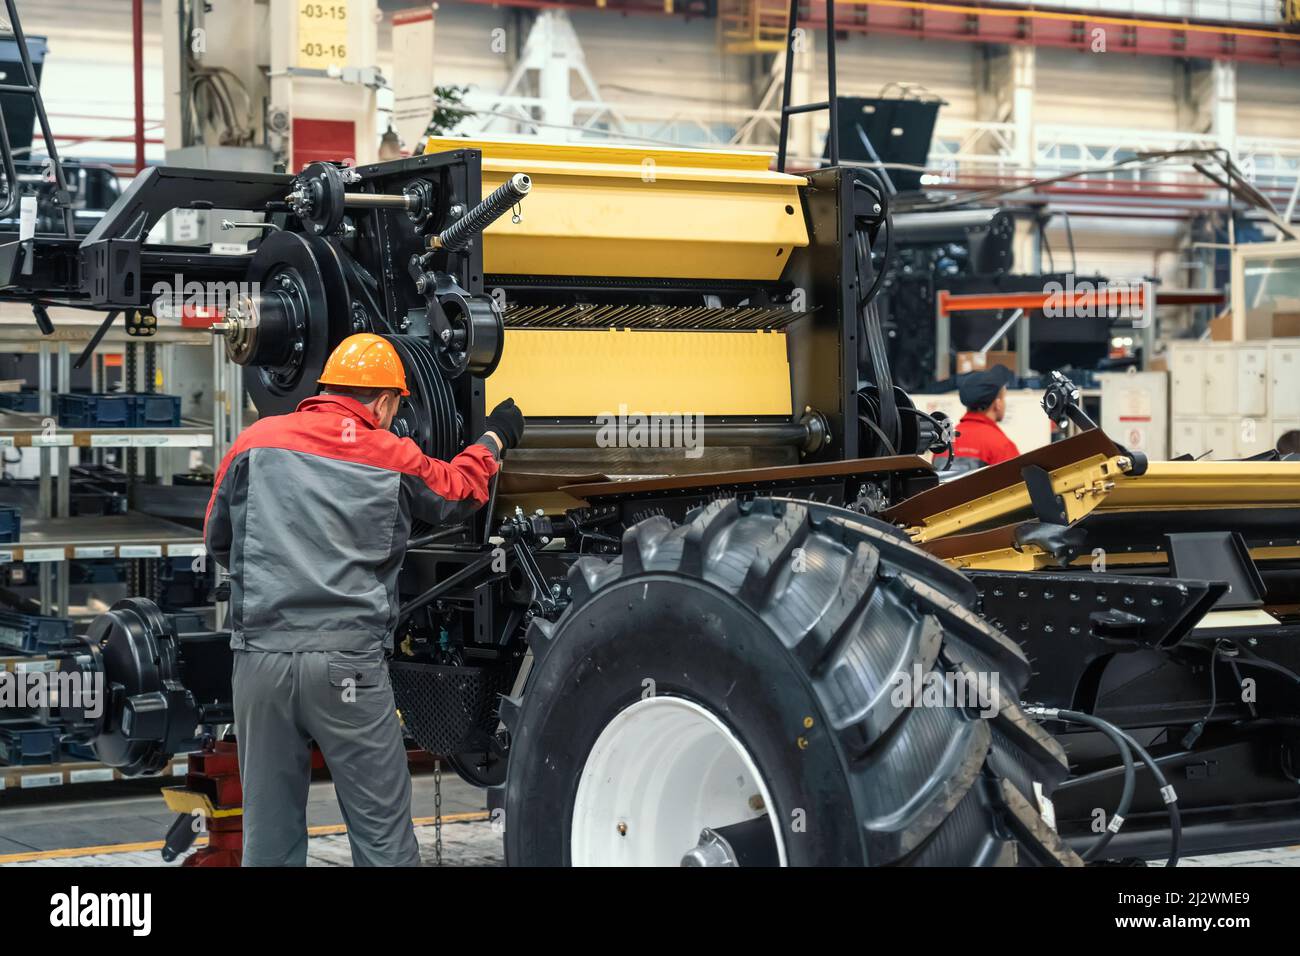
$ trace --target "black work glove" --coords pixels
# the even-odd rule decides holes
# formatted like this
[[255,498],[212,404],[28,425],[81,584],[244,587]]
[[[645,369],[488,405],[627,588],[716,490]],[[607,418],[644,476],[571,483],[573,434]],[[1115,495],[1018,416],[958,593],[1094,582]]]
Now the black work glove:
[[512,398],[508,398],[496,406],[486,419],[486,430],[495,433],[504,444],[502,450],[503,454],[507,449],[518,446],[525,429],[524,417]]

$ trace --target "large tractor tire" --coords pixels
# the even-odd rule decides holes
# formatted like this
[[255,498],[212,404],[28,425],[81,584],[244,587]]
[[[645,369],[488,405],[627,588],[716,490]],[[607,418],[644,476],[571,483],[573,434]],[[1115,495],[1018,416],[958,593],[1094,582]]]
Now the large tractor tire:
[[[896,529],[837,508],[776,499],[714,502],[680,526],[656,517],[628,529],[616,560],[582,559],[570,572],[574,603],[556,624],[534,623],[528,637],[536,662],[521,700],[505,699],[501,710],[513,739],[503,799],[506,859],[511,865],[906,865],[1080,864],[1041,815],[1042,800],[1068,771],[1063,751],[1018,705],[1030,665],[1018,646],[970,611],[975,591],[963,576],[910,545]],[[926,684],[956,673],[996,675],[1001,698],[982,714],[928,694],[898,695],[899,683]]]

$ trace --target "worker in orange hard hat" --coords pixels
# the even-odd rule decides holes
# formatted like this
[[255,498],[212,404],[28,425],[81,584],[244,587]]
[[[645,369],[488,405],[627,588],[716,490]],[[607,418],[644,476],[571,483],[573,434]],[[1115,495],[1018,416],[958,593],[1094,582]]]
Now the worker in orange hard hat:
[[517,445],[524,431],[524,417],[509,398],[488,415],[485,433],[447,463],[424,455],[415,443],[388,430],[408,390],[403,364],[392,344],[379,335],[357,334],[340,342],[318,380],[323,393],[303,401],[293,413],[263,418],[241,433],[218,469],[205,521],[205,541],[212,556],[230,572],[234,710],[243,792],[244,865],[304,865],[307,851],[306,807],[310,777],[310,741],[317,743],[330,769],[356,865],[419,865],[419,853],[411,822],[411,783],[386,662],[397,618],[397,580],[414,518],[437,524],[460,521],[488,501],[490,480],[506,450]]
[[358,333],[344,339],[329,357],[322,373],[317,382],[322,385],[358,388],[397,389],[402,396],[408,396],[404,367],[394,347],[380,335],[369,333]]

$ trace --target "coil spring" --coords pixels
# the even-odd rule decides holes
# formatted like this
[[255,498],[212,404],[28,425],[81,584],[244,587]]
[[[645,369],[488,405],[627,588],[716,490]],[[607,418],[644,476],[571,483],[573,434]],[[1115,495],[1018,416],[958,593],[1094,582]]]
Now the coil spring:
[[481,202],[439,235],[437,245],[452,252],[462,250],[480,233],[528,194],[531,189],[531,181],[526,174],[516,173]]

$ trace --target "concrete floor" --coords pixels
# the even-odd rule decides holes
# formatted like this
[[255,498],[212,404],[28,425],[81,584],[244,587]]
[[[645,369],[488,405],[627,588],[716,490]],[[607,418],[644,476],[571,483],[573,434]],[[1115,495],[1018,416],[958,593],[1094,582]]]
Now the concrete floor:
[[[164,866],[156,846],[173,819],[155,790],[147,792],[53,803],[47,801],[0,808],[0,866]],[[485,816],[486,806],[483,792],[466,784],[450,773],[442,781],[442,813],[447,820],[442,829],[442,863],[449,866],[499,866],[504,864],[500,832]],[[426,821],[434,816],[435,794],[432,774],[424,773],[413,776],[413,813],[424,866],[436,865],[435,827]],[[1300,846],[1189,858],[1181,862],[1182,866],[1300,866]],[[329,832],[311,837],[308,866],[348,866],[352,864],[345,833]],[[312,784],[307,818],[310,827],[334,828],[342,825],[332,784],[326,781]]]
[[[154,785],[148,788],[117,785],[110,795],[90,795],[56,803],[31,798],[25,805],[0,806],[0,865],[165,865],[156,848],[138,846],[161,842],[175,815],[165,806]],[[444,831],[445,863],[451,855],[459,865],[501,863],[500,837],[485,820],[473,829],[462,823],[447,823]],[[486,814],[485,792],[470,786],[451,773],[444,773],[442,781],[442,815],[453,820]],[[312,783],[308,806],[308,825],[311,829],[343,826],[333,786],[328,780]],[[311,865],[351,865],[345,834],[313,836],[309,853]],[[413,774],[412,813],[418,822],[433,818],[435,811],[435,787],[432,773]],[[426,863],[434,863],[434,826],[418,825],[417,829]],[[69,849],[121,847],[121,851],[68,855]],[[489,859],[480,859],[482,846],[490,847]]]

